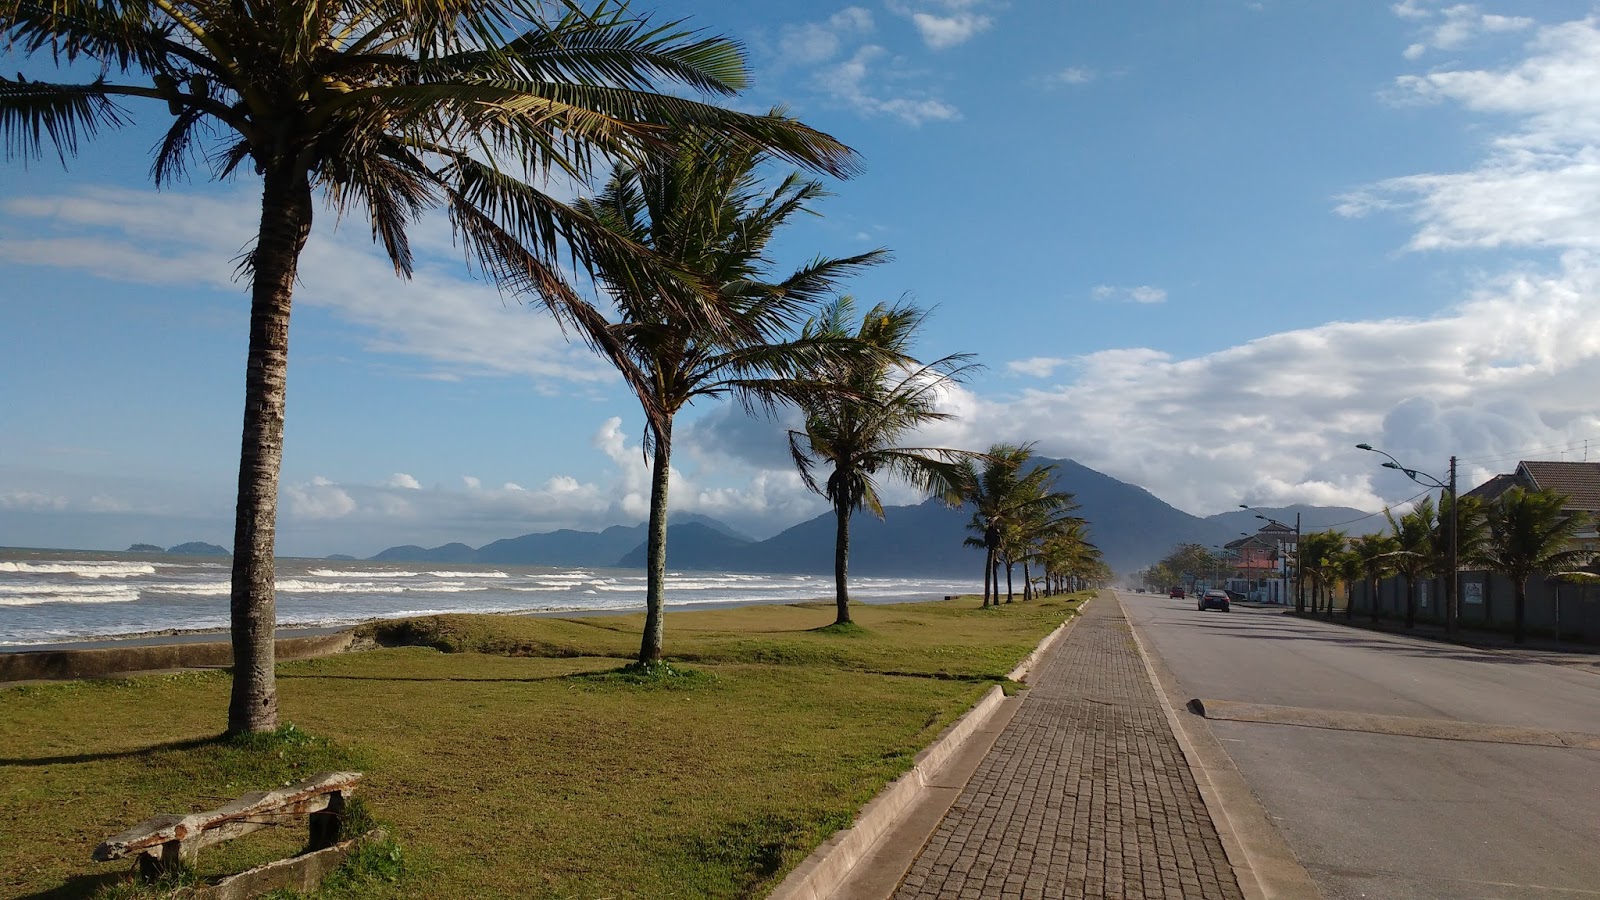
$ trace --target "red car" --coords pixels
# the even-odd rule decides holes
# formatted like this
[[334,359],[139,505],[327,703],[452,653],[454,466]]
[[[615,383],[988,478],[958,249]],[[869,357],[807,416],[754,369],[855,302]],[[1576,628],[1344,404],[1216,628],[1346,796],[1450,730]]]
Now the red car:
[[1185,599],[1186,596],[1185,589],[1181,587],[1172,587],[1169,591],[1169,598],[1178,599]]

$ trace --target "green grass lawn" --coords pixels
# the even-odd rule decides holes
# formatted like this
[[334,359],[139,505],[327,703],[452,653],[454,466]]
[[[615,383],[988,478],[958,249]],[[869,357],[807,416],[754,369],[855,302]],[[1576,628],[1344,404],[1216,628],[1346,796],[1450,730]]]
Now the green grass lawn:
[[[831,605],[761,606],[667,615],[667,658],[688,677],[638,680],[611,674],[636,651],[642,616],[572,618],[449,615],[369,628],[382,642],[417,644],[279,665],[281,716],[299,731],[247,748],[216,739],[226,716],[228,677],[212,672],[9,688],[0,693],[0,893],[6,896],[89,897],[130,870],[124,863],[90,863],[89,852],[102,839],[155,813],[195,811],[328,768],[365,771],[360,797],[400,843],[405,861],[401,876],[344,883],[329,894],[360,897],[729,898],[762,895],[911,761],[913,756],[1017,662],[1077,604],[1055,598],[982,611],[974,600],[854,608],[858,629],[817,630],[832,621]],[[228,871],[294,851],[306,835],[299,829],[263,832],[202,854],[202,874]]]

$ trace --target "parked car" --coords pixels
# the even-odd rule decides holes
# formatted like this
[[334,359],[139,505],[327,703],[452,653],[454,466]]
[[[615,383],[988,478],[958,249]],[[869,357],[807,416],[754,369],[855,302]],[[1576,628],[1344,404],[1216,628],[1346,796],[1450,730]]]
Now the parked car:
[[1199,599],[1198,608],[1201,612],[1211,608],[1219,609],[1224,612],[1230,612],[1230,598],[1224,590],[1207,590]]
[[1178,599],[1185,599],[1186,595],[1184,587],[1176,587],[1169,588],[1169,598]]

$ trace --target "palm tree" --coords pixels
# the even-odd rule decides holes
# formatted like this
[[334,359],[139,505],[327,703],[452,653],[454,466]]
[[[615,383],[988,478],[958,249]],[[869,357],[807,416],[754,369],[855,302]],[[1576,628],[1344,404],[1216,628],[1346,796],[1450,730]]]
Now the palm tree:
[[1329,582],[1335,557],[1342,551],[1346,543],[1346,535],[1341,532],[1329,530],[1311,532],[1302,536],[1300,544],[1300,563],[1303,576],[1309,577],[1312,583],[1312,613],[1316,614],[1325,598],[1330,614],[1332,600]]
[[[161,102],[174,120],[156,150],[152,174],[159,187],[180,178],[196,154],[209,162],[217,179],[252,171],[262,179],[260,229],[241,269],[251,282],[251,317],[231,596],[234,677],[229,732],[266,731],[276,726],[273,560],[278,480],[282,451],[289,315],[299,257],[311,231],[316,190],[337,215],[361,211],[402,277],[412,273],[407,227],[428,209],[443,207],[470,256],[506,290],[536,296],[561,322],[610,354],[616,352],[596,327],[600,316],[568,286],[558,262],[564,247],[582,264],[637,253],[514,174],[559,172],[582,182],[598,160],[644,158],[657,150],[663,125],[680,124],[766,148],[797,164],[844,175],[854,164],[854,153],[834,139],[782,116],[745,114],[678,96],[686,90],[728,96],[747,84],[742,50],[735,42],[640,18],[605,0],[586,13],[569,2],[558,19],[539,0],[379,0],[356,4],[316,4],[303,0],[160,0],[150,3],[85,0],[12,0],[0,6],[0,30],[22,55],[47,54],[57,63],[97,63],[102,74],[83,84],[0,78],[0,130],[7,154],[40,157],[46,137],[64,161],[83,138],[132,121],[117,101],[133,97]],[[700,299],[688,296],[680,312],[698,315]]]
[[[909,350],[927,314],[911,305],[875,306],[852,328],[856,310],[850,297],[839,298],[807,326],[802,337],[855,341],[879,353],[827,356],[805,377],[821,390],[808,391],[797,398],[806,428],[788,433],[791,454],[806,486],[828,500],[836,516],[835,574],[836,588],[836,624],[850,623],[848,580],[849,527],[852,514],[864,508],[882,520],[885,512],[879,495],[879,474],[902,480],[925,494],[957,506],[965,494],[961,462],[971,454],[949,449],[899,446],[899,442],[922,425],[952,418],[937,408],[942,389],[976,369],[970,354],[953,354],[928,363],[899,364],[898,359],[910,359]],[[823,463],[833,470],[820,486],[812,470]]]
[[966,538],[965,545],[983,547],[986,551],[984,607],[998,601],[998,564],[1007,562],[1008,582],[1007,600],[1011,600],[1012,592],[1009,586],[1010,563],[1014,560],[1022,534],[1021,525],[1032,517],[1068,511],[1076,506],[1070,493],[1051,491],[1056,465],[1037,465],[1023,472],[1032,455],[1033,443],[1022,445],[996,444],[984,455],[981,472],[970,459],[964,465],[967,470],[962,479],[968,487],[967,500],[975,507],[968,528],[977,536]]
[[1549,490],[1530,491],[1513,486],[1486,507],[1487,535],[1480,557],[1490,570],[1504,575],[1512,582],[1515,594],[1514,621],[1514,641],[1523,642],[1527,581],[1534,573],[1551,573],[1585,562],[1593,553],[1571,548],[1572,542],[1588,521],[1584,513],[1565,510],[1568,497]]
[[[600,279],[618,307],[618,321],[605,327],[609,339],[622,349],[613,361],[624,373],[646,414],[646,446],[652,457],[652,485],[647,553],[647,617],[638,660],[645,667],[659,662],[662,650],[668,499],[674,416],[697,399],[732,395],[748,408],[772,408],[781,400],[797,400],[819,388],[807,379],[823,365],[843,365],[860,345],[843,337],[810,334],[794,341],[794,325],[843,278],[881,259],[881,250],[841,259],[816,259],[779,281],[768,280],[766,250],[777,229],[824,192],[820,183],[789,175],[775,188],[764,187],[757,172],[764,160],[762,152],[718,138],[695,140],[686,135],[675,153],[617,168],[598,197],[576,202],[575,207],[620,238],[647,248],[680,273],[677,280],[659,284],[639,265],[617,260],[601,268]],[[709,288],[711,309],[722,326],[679,315],[673,294],[700,290]]]
[[[1362,535],[1352,540],[1350,552],[1358,561],[1358,568],[1369,589],[1369,610],[1371,619],[1375,624],[1379,619],[1378,595],[1381,579],[1395,571],[1394,561],[1399,550],[1399,544],[1392,535],[1378,533]],[[1350,619],[1353,615],[1353,606],[1347,606],[1346,617]]]
[[1430,567],[1433,556],[1433,538],[1436,520],[1432,497],[1424,497],[1409,511],[1396,518],[1389,509],[1384,511],[1397,545],[1394,565],[1398,572],[1406,576],[1407,592],[1405,623],[1406,628],[1414,628],[1417,603],[1417,583]]
[[[1354,587],[1356,582],[1362,578],[1362,560],[1352,544],[1348,544],[1333,557],[1330,563],[1330,572],[1346,587],[1346,606],[1345,615],[1348,620],[1353,614]],[[1330,601],[1328,615],[1332,617],[1332,605]]]
[[1059,526],[1051,531],[1040,544],[1038,556],[1044,566],[1046,591],[1047,595],[1069,590],[1069,582],[1085,578],[1103,564],[1102,551],[1089,541],[1087,523],[1080,518],[1062,517]]

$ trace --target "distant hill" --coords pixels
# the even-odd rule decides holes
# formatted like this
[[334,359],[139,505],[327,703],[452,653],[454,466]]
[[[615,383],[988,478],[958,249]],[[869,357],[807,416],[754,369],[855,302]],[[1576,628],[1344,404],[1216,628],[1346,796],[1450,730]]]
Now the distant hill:
[[470,563],[477,562],[477,552],[473,547],[457,542],[429,549],[414,545],[407,545],[389,548],[369,558],[372,561],[396,562],[401,561],[454,563]]
[[[643,523],[633,526],[613,526],[598,533],[568,529],[544,533],[533,533],[495,541],[475,549],[459,542],[432,548],[408,545],[389,548],[369,558],[374,561],[403,562],[473,563],[493,565],[519,565],[613,567],[646,539],[647,525]],[[707,542],[709,546],[723,546],[718,542],[749,543],[750,539],[728,525],[708,516],[692,513],[669,515],[672,528],[695,525],[690,543]]]
[[[1073,493],[1080,507],[1075,513],[1089,521],[1090,536],[1114,571],[1127,573],[1155,562],[1180,543],[1196,543],[1206,547],[1220,546],[1265,524],[1251,511],[1243,509],[1201,518],[1174,508],[1147,491],[1070,460],[1037,459],[1058,466],[1057,489]],[[850,571],[856,575],[891,576],[982,577],[982,551],[963,546],[971,509],[949,509],[934,500],[920,504],[887,508],[885,521],[861,512],[852,519]],[[673,514],[668,534],[668,567],[681,570],[823,574],[832,573],[836,522],[831,510],[759,542],[712,518],[696,514]],[[589,532],[566,529],[503,539],[476,549],[457,543],[429,549],[416,546],[390,547],[371,560],[642,568],[645,563],[645,524]],[[1336,526],[1354,536],[1383,528],[1384,519],[1347,508],[1294,507],[1261,509],[1265,515],[1292,525],[1298,511],[1305,532]]]
[[170,554],[197,556],[232,556],[231,551],[224,547],[206,542],[189,542],[167,548]]
[[[717,569],[727,570],[726,561],[739,556],[751,545],[751,541],[712,527],[701,522],[688,522],[669,526],[667,531],[668,569],[700,570]],[[641,543],[609,565],[627,568],[645,568],[648,543]]]
[[135,543],[128,548],[125,552],[132,553],[163,553],[168,552],[161,546],[144,543]]
[[322,558],[325,560],[330,561],[357,561],[357,557],[345,554],[331,554]]

